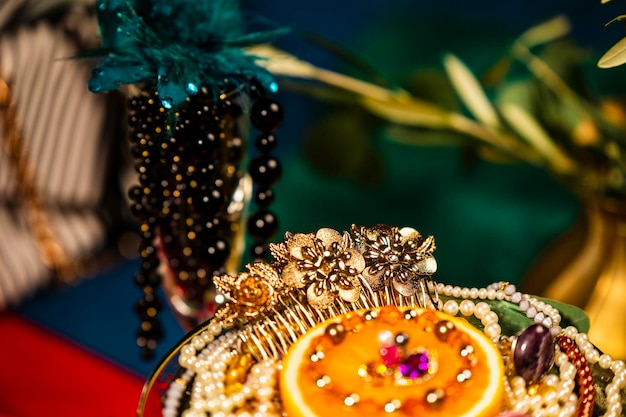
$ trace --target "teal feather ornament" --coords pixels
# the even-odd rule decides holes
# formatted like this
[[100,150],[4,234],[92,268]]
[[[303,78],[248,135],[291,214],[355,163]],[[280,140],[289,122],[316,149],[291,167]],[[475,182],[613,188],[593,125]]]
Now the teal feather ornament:
[[125,84],[142,84],[157,91],[163,105],[167,109],[175,108],[182,104],[188,96],[196,94],[201,87],[217,90],[229,85],[246,90],[253,79],[269,91],[275,91],[277,86],[272,75],[256,63],[258,58],[246,54],[242,48],[268,42],[287,31],[283,27],[254,31],[247,28],[256,22],[243,18],[237,0],[98,0],[96,4],[102,39],[102,47],[91,55],[101,56],[104,60],[93,70],[88,86],[91,92],[104,92],[114,90]]

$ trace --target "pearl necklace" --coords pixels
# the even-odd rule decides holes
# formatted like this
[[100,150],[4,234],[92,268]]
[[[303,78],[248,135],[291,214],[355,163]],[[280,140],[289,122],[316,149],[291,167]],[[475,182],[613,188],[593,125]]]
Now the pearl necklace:
[[[626,366],[622,360],[614,360],[609,354],[600,354],[589,340],[588,336],[572,326],[562,329],[559,325],[562,317],[556,308],[531,296],[517,291],[514,285],[502,282],[498,282],[481,289],[473,288],[465,288],[437,283],[437,291],[444,296],[460,298],[465,298],[460,304],[453,300],[448,300],[443,307],[444,312],[455,316],[459,311],[464,315],[471,315],[472,303],[471,299],[505,300],[518,305],[527,317],[550,328],[551,334],[556,336],[561,334],[574,341],[586,361],[590,364],[598,363],[600,367],[613,372],[613,377],[604,390],[607,405],[604,417],[619,417],[622,411],[621,391],[626,385]],[[509,404],[515,411],[534,414],[540,411],[546,415],[571,416],[576,414],[576,406],[579,400],[574,392],[576,372],[576,366],[568,357],[567,351],[556,353],[555,363],[559,368],[559,375],[546,375],[542,382],[546,388],[541,390],[531,386],[532,389],[527,389],[527,383],[519,376],[505,379],[505,387]],[[486,324],[484,332],[490,338]]]
[[[564,417],[573,416],[589,416],[585,404],[576,392],[576,378],[580,373],[582,363],[597,364],[614,375],[604,389],[606,400],[606,410],[602,417],[618,417],[622,414],[621,392],[626,386],[626,366],[622,360],[614,360],[609,354],[600,354],[589,340],[588,336],[571,326],[564,329],[560,328],[561,316],[556,308],[531,296],[518,292],[512,284],[496,283],[484,288],[465,288],[437,283],[437,291],[444,297],[461,298],[460,302],[449,298],[443,305],[443,312],[455,316],[473,316],[481,322],[485,335],[498,344],[509,338],[501,335],[498,314],[493,311],[486,300],[504,300],[518,305],[527,317],[550,328],[551,334],[562,341],[553,361],[559,373],[545,375],[538,383],[530,384],[520,376],[510,372],[503,381],[506,397],[506,404],[509,411],[527,414]],[[182,412],[181,417],[220,416],[249,416],[253,415],[280,416],[280,408],[277,402],[276,376],[280,365],[271,359],[256,363],[248,367],[239,367],[248,377],[233,390],[228,379],[244,356],[241,341],[242,331],[231,331],[223,335],[224,327],[218,322],[213,322],[180,349],[179,363],[186,371],[171,384],[165,395],[163,417],[176,417],[185,387],[193,380],[188,409]],[[253,398],[259,402],[255,412],[241,406]]]
[[[194,375],[189,402],[189,407],[182,413],[182,417],[204,417],[208,414],[217,417],[280,416],[280,411],[275,405],[278,366],[276,360],[268,360],[253,364],[251,356],[243,351],[240,335],[241,330],[231,331],[221,335],[223,328],[220,323],[213,322],[202,333],[193,337],[189,343],[183,346],[178,359],[179,363],[186,371],[184,375]],[[175,417],[180,403],[179,388],[174,388],[172,394],[168,388],[163,417]]]
[[[459,297],[461,301],[449,299],[443,303],[443,312],[455,316],[473,316],[481,322],[485,335],[498,344],[508,337],[502,336],[498,317],[486,300],[504,300],[517,304],[527,317],[550,328],[552,334],[572,342],[570,347],[566,341],[556,353],[554,362],[559,374],[549,374],[543,377],[539,383],[529,384],[520,376],[510,372],[503,382],[508,410],[526,414],[564,417],[589,415],[576,392],[576,376],[580,372],[581,358],[590,364],[596,364],[614,374],[604,389],[606,400],[606,410],[602,417],[618,417],[622,414],[621,392],[626,386],[626,366],[622,360],[614,360],[609,354],[600,354],[589,340],[588,336],[572,326],[562,329],[559,325],[562,317],[556,308],[531,296],[518,292],[512,284],[496,283],[484,288],[465,288],[437,283],[437,291],[444,297]],[[241,344],[242,330],[231,331],[221,336],[224,329],[219,322],[211,322],[206,328],[181,348],[178,360],[185,372],[170,385],[165,395],[163,417],[177,417],[184,390],[193,380],[188,408],[182,413],[182,417],[219,416],[238,416],[245,417],[255,414],[248,409],[240,409],[251,397],[259,401],[256,413],[268,416],[281,415],[277,400],[276,376],[280,366],[276,360],[267,360],[248,366],[239,366],[239,370],[247,375],[236,389],[230,388],[229,379],[237,369],[236,362],[241,364],[244,353]],[[580,359],[576,360],[575,352],[579,352]]]

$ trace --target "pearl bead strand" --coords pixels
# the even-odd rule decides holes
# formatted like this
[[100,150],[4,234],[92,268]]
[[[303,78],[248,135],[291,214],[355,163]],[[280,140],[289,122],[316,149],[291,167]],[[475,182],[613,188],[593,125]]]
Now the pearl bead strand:
[[180,401],[183,396],[184,392],[194,375],[194,371],[186,370],[180,377],[170,383],[166,393],[162,411],[163,417],[177,417],[180,405]]
[[[590,364],[598,363],[600,367],[613,371],[613,377],[604,390],[606,398],[606,411],[603,417],[620,417],[623,411],[621,391],[626,387],[626,364],[620,360],[614,360],[609,354],[601,354],[588,339],[588,335],[581,333],[572,325],[563,330],[560,326],[562,318],[558,310],[553,306],[527,294],[520,293],[513,284],[498,282],[483,288],[465,288],[437,283],[436,288],[437,292],[445,296],[465,299],[459,303],[454,300],[448,300],[443,307],[444,312],[453,315],[461,314],[466,315],[459,306],[470,299],[491,300],[505,300],[517,305],[526,315],[536,323],[540,323],[549,328],[553,336],[564,335],[573,340],[584,358]],[[555,363],[559,368],[559,375],[548,375],[541,381],[545,386],[555,388],[561,405],[555,406],[551,389],[546,388],[542,394],[533,388],[534,394],[530,395],[526,389],[526,383],[522,378],[509,380],[505,377],[505,389],[511,408],[517,411],[534,413],[549,416],[569,417],[577,414],[579,399],[574,391],[577,368],[569,359],[565,352],[557,352]],[[465,313],[471,304],[465,303]]]
[[500,339],[501,332],[501,328],[498,322],[498,315],[492,311],[490,306],[485,302],[480,302],[476,304],[471,300],[466,299],[458,303],[454,300],[449,300],[444,303],[443,307],[443,311],[448,314],[454,316],[460,313],[464,316],[468,317],[473,315],[480,320],[484,327],[483,331],[485,335],[495,342]]
[[[182,417],[205,417],[209,415],[216,417],[258,417],[281,416],[275,405],[278,365],[273,359],[252,365],[244,383],[234,388],[227,385],[227,373],[231,365],[244,354],[240,349],[241,341],[238,331],[232,331],[221,336],[217,340],[213,339],[221,334],[222,326],[218,323],[213,323],[204,331],[194,338],[180,350],[179,364],[195,377],[192,386],[188,409],[182,413]],[[174,417],[170,409],[176,410],[178,403],[168,395],[165,402],[171,406],[164,409],[163,417]],[[252,399],[255,406],[247,406],[244,411],[236,412]],[[171,394],[176,398],[178,389],[174,388]],[[176,382],[169,386],[175,386]]]
[[[591,379],[585,379],[590,371],[589,365],[596,364],[614,374],[604,389],[606,400],[606,410],[602,417],[618,417],[622,415],[622,391],[626,386],[626,366],[622,360],[615,360],[609,355],[598,352],[589,340],[588,336],[571,326],[563,329],[559,326],[562,319],[558,309],[536,298],[518,291],[510,284],[499,282],[484,288],[464,288],[436,283],[436,290],[444,296],[464,299],[460,300],[447,300],[442,307],[444,312],[451,315],[473,316],[482,322],[485,335],[495,342],[503,340],[497,314],[492,310],[487,300],[504,300],[517,305],[533,322],[542,324],[549,328],[560,348],[556,352],[554,364],[559,373],[545,375],[538,383],[530,384],[520,376],[511,373],[503,381],[508,411],[544,417],[589,417],[592,408],[593,386],[589,386]],[[223,327],[218,323],[211,323],[204,331],[191,339],[180,351],[179,362],[186,371],[168,387],[163,412],[163,417],[175,417],[185,388],[193,379],[189,408],[183,412],[182,417],[226,417],[279,416],[276,381],[279,364],[272,360],[259,362],[251,366],[247,374],[247,380],[237,389],[226,390],[226,371],[233,362],[242,355],[239,332],[233,331],[222,336]],[[254,410],[250,408],[251,403],[258,404]]]

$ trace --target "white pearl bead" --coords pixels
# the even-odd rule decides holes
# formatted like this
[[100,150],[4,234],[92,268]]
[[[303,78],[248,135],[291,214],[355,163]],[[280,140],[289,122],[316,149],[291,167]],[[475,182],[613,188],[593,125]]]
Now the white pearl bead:
[[609,369],[611,365],[613,359],[612,359],[611,355],[607,354],[602,354],[599,359],[598,364],[604,369]]
[[230,398],[226,398],[221,401],[220,405],[223,412],[231,412],[233,408],[234,404],[231,400]]
[[616,374],[618,374],[626,369],[626,364],[621,360],[615,360],[611,365],[610,370]]
[[191,344],[196,351],[200,351],[201,350],[205,347],[206,343],[203,339],[203,338],[198,335],[199,336],[194,336],[191,341]]
[[600,355],[598,351],[594,349],[587,352],[586,351],[585,356],[587,360],[590,364],[595,364],[600,359]]
[[169,408],[170,407],[177,408],[180,403],[180,401],[176,398],[172,396],[170,396],[166,398],[164,402],[164,405]]
[[469,292],[469,297],[473,299],[479,298],[478,297],[478,289],[476,288],[471,288]]
[[482,319],[485,313],[490,312],[491,310],[490,306],[486,303],[484,302],[480,302],[475,305],[474,311],[474,315],[479,319]]
[[163,410],[163,417],[177,417],[178,412],[177,409],[178,408],[168,408]]
[[620,402],[620,396],[618,395],[614,398],[609,399],[608,411],[614,413],[618,415],[622,412],[623,408],[622,404]]
[[216,336],[220,335],[222,331],[222,327],[219,323],[213,322],[209,325],[208,329],[212,335]]
[[463,298],[465,299],[469,297],[470,291],[468,288],[462,288],[461,291],[461,298]]
[[555,387],[558,385],[559,381],[559,377],[556,375],[552,374],[548,374],[543,378],[542,382],[548,386]]
[[474,310],[475,306],[474,302],[470,300],[464,300],[459,304],[459,309],[462,315],[467,316],[468,316],[472,315]]
[[266,400],[270,400],[274,395],[274,390],[270,387],[262,387],[257,391],[257,395],[259,399]]
[[574,326],[568,326],[564,331],[566,336],[567,336],[570,338],[575,339],[576,335],[577,335],[578,331]]
[[[557,325],[553,325],[553,327],[551,327],[550,332],[552,336],[556,336],[562,332],[562,328],[561,327]],[[553,320],[553,321],[555,324],[559,322]]]
[[563,352],[559,351],[555,353],[555,364],[558,366],[560,366],[564,364],[568,359],[567,355]]
[[525,387],[515,387],[513,391],[514,396],[518,399],[524,398],[527,394],[527,391]]
[[555,404],[558,400],[557,394],[556,391],[552,390],[548,390],[544,396],[543,394],[543,402],[547,405],[551,405]]
[[498,323],[499,319],[497,313],[496,313],[492,311],[487,311],[482,318],[482,324],[486,326],[492,323]]
[[520,399],[514,406],[514,411],[518,412],[523,414],[528,412],[529,408],[529,399],[527,396],[526,398]]
[[179,356],[179,364],[184,368],[188,369],[192,369],[196,361],[196,357],[194,356],[187,357],[183,356]]
[[200,336],[205,342],[207,344],[213,341],[214,340],[214,336],[209,331],[205,330],[200,335]]
[[576,372],[576,369],[574,365],[568,362],[567,362],[562,365],[561,365],[560,369],[561,377],[564,379],[571,379],[575,376]]
[[563,406],[563,407],[560,414],[559,413],[559,417],[563,416],[565,417],[569,417],[574,416],[577,406],[576,404],[569,402]]
[[493,340],[498,339],[501,333],[501,327],[496,323],[489,323],[484,329],[484,334],[488,337]]
[[541,406],[541,397],[537,395],[534,395],[529,397],[529,406],[531,410],[535,410]]
[[620,389],[618,386],[613,383],[610,383],[606,386],[605,391],[605,392],[608,398],[609,397],[612,395],[619,395]]
[[557,403],[553,404],[549,404],[546,409],[545,412],[546,417],[556,417],[561,409],[560,405]]
[[192,356],[196,354],[196,349],[194,349],[194,347],[188,344],[186,345],[184,345],[180,352],[181,356]]
[[489,289],[487,292],[487,298],[490,300],[494,300],[496,297],[496,290],[494,289]]
[[459,310],[459,306],[457,302],[453,300],[449,300],[445,302],[443,309],[445,313],[454,316],[457,314]]
[[524,387],[525,390],[526,385],[526,381],[520,376],[515,376],[509,380],[512,388]]
[[483,288],[482,288],[478,290],[478,294],[477,295],[479,299],[483,299],[483,300],[487,298],[487,289]]
[[614,383],[621,388],[622,388],[626,387],[626,371],[623,371],[618,374],[614,376],[613,383]]
[[451,294],[455,297],[458,298],[461,296],[461,287],[457,286],[453,287]]
[[[575,382],[572,377],[571,379],[566,379],[562,380],[561,385],[561,387],[569,393],[572,393],[575,387]],[[575,398],[575,393],[574,396]]]

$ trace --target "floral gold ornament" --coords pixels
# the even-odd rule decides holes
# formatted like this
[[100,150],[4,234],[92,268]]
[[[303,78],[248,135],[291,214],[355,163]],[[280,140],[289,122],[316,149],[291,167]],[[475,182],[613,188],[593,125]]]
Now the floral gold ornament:
[[[237,276],[224,275],[216,279],[216,286],[228,298],[214,317],[189,334],[160,365],[145,386],[138,416],[153,417],[145,407],[146,398],[159,387],[168,387],[161,392],[164,417],[245,416],[254,415],[304,417],[333,415],[404,416],[410,415],[504,417],[510,416],[621,417],[625,404],[626,364],[598,351],[585,333],[584,313],[576,308],[522,293],[514,285],[500,281],[484,288],[465,288],[427,280],[425,288],[433,298],[436,291],[440,302],[423,309],[416,297],[383,296],[372,289],[361,273],[368,265],[362,231],[373,241],[402,242],[400,228],[379,225],[371,227],[352,226],[348,234],[325,228],[315,233],[287,233],[284,241],[273,244],[274,263],[255,262]],[[363,256],[353,276],[360,283],[358,300],[348,301],[337,295],[330,298],[330,303],[320,309],[317,299],[308,300],[310,284],[305,275],[323,267],[320,279],[341,275],[334,265],[345,259]],[[178,366],[173,378],[165,381],[161,369],[172,362]],[[429,239],[415,240],[419,248]],[[290,273],[300,262],[305,268]],[[410,271],[416,266],[408,262],[404,266]]]
[[353,226],[351,231],[365,259],[366,265],[362,275],[374,291],[379,291],[389,286],[405,297],[410,297],[422,292],[426,292],[426,281],[436,272],[437,264],[433,254],[436,247],[433,236],[425,238],[416,230],[411,228],[400,228],[383,225],[378,225],[370,228],[359,226]]
[[289,259],[282,272],[286,285],[296,288],[306,288],[308,302],[313,308],[320,309],[328,308],[337,297],[348,302],[354,302],[359,299],[361,291],[360,274],[366,265],[363,255],[353,247],[352,239],[348,233],[341,234],[333,229],[322,228],[315,235],[298,233],[290,237],[284,242],[289,253]]
[[216,290],[226,296],[229,301],[225,308],[221,309],[218,313],[223,319],[230,321],[238,318],[244,321],[255,318],[263,314],[277,303],[279,293],[283,288],[283,283],[278,274],[269,264],[258,262],[247,265],[249,272],[244,272],[236,276],[226,275],[219,276],[214,279]]

